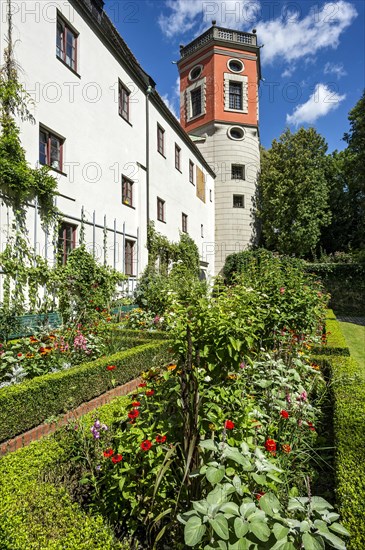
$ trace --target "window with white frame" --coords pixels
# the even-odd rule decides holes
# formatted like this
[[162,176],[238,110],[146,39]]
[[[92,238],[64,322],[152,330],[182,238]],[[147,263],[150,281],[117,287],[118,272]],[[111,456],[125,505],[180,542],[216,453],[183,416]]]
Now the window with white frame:
[[157,126],[157,149],[159,153],[163,156],[165,156],[165,131],[158,123]]
[[129,122],[130,116],[130,92],[126,87],[120,80],[119,82],[119,115],[127,121]]
[[194,186],[194,164],[190,159],[189,161],[189,182],[193,184]]
[[125,205],[132,207],[134,206],[133,201],[133,181],[132,181],[123,175],[122,176],[122,203]]
[[232,164],[231,167],[231,179],[245,180],[245,167],[244,165],[236,164]]
[[237,194],[233,195],[233,207],[236,208],[244,208],[244,195],[235,195]]
[[188,231],[188,215],[187,215],[184,213],[182,213],[182,232],[187,233]]
[[78,33],[72,29],[70,25],[62,18],[58,14],[57,19],[57,26],[56,49],[56,54],[58,58],[62,61],[70,68],[76,72],[77,70],[77,51]]
[[186,89],[186,115],[187,121],[192,120],[206,113],[206,79],[205,77],[198,80],[191,85]]
[[39,137],[39,162],[43,165],[47,165],[56,170],[62,171],[63,157],[63,149],[64,139],[47,130],[40,126]]
[[135,276],[134,269],[134,262],[135,246],[135,242],[130,240],[125,240],[124,261],[125,266],[124,269],[125,275],[131,276]]
[[165,222],[165,201],[158,197],[157,200],[157,219],[160,221]]
[[58,246],[59,262],[64,266],[67,262],[68,256],[70,252],[76,248],[76,236],[77,226],[66,222],[62,222],[59,227],[58,238]]
[[181,149],[176,143],[175,145],[175,168],[180,171],[181,171]]
[[226,111],[230,111],[241,112],[247,114],[248,112],[248,80],[247,76],[229,73],[224,73],[224,107]]

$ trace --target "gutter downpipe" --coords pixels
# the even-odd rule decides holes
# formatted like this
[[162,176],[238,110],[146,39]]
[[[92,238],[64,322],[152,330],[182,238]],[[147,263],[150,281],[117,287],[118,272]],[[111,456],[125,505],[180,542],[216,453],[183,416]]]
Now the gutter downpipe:
[[146,218],[147,224],[146,228],[148,228],[149,223],[150,219],[149,208],[149,193],[150,179],[149,174],[150,176],[149,163],[149,96],[153,93],[153,88],[150,84],[146,91]]

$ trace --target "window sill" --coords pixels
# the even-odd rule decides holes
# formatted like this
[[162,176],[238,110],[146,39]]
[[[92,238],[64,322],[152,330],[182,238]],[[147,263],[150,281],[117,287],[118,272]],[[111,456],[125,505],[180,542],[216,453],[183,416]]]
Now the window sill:
[[156,220],[162,223],[165,223],[166,225],[166,221],[161,219],[156,218],[158,219]]
[[61,170],[55,168],[49,165],[40,163],[40,165],[48,168],[48,169],[53,171],[63,176],[68,177],[68,175]]
[[248,110],[238,109],[229,108],[225,108],[224,111],[229,112],[231,112],[243,114],[248,114]]
[[124,202],[122,202],[123,207],[124,206],[128,206],[127,207],[132,209],[135,210],[137,210],[135,209],[137,208],[132,205],[128,204]]
[[76,76],[80,79],[81,79],[81,75],[78,73],[63,60],[63,59],[56,55],[56,58],[66,67]]
[[190,181],[190,182],[194,187],[195,185],[195,183]]
[[202,113],[200,113],[200,114],[193,117],[188,118],[187,121],[187,122],[191,122],[196,120],[205,116],[206,113],[204,112]]
[[158,152],[165,160],[166,158],[166,157],[164,153],[158,150]]
[[119,113],[120,118],[121,118],[128,124],[132,127],[133,127],[132,123],[126,118],[121,114]]
[[182,171],[179,167],[178,169],[175,165],[175,169],[181,173],[182,175]]

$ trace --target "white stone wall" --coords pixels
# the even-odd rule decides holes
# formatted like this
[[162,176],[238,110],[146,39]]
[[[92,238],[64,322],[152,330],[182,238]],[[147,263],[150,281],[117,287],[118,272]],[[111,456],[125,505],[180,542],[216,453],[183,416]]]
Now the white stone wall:
[[[139,275],[147,264],[146,236],[147,220],[146,169],[146,90],[141,88],[137,79],[111,51],[82,15],[66,0],[55,0],[48,2],[12,0],[15,50],[15,57],[21,68],[21,80],[34,101],[31,110],[35,118],[35,125],[19,121],[23,146],[30,164],[36,167],[39,157],[39,124],[64,137],[63,174],[52,172],[58,181],[59,191],[63,196],[58,197],[57,204],[65,220],[80,226],[81,208],[85,209],[85,241],[102,261],[104,216],[108,227],[108,263],[123,271],[123,229],[136,244],[135,274]],[[166,197],[167,209],[166,224],[156,223],[156,228],[173,240],[178,240],[182,212],[189,215],[189,233],[197,244],[204,260],[204,243],[214,241],[214,201],[203,204],[195,195],[188,177],[188,158],[201,167],[200,161],[161,112],[158,112],[151,98],[150,103],[150,218],[156,220],[156,196]],[[56,32],[57,8],[79,34],[78,43],[78,66],[76,75],[56,57]],[[118,79],[130,90],[130,123],[126,122],[118,113]],[[122,173],[133,181],[134,209],[122,204],[121,191],[121,177]],[[0,2],[0,52],[2,61],[5,44],[6,22],[5,1]],[[165,129],[167,152],[165,160],[157,151],[157,119]],[[182,148],[182,174],[175,169],[174,142]],[[6,238],[6,212],[2,211],[0,223],[3,243]],[[37,230],[38,249],[44,249],[45,236],[40,226]],[[213,178],[207,174],[207,188],[213,189]],[[200,223],[204,224],[206,237],[200,237]],[[34,240],[32,222],[30,222],[30,241]],[[210,273],[215,262],[210,258]]]
[[[213,123],[197,130],[193,133],[206,139],[196,143],[206,159],[211,165],[217,176],[215,184],[215,272],[219,273],[224,265],[225,259],[229,254],[245,249],[252,242],[253,230],[253,201],[255,193],[260,160],[259,145],[257,129],[241,126],[244,130],[244,139],[240,141],[232,140],[227,135],[227,131],[234,125],[218,123]],[[239,180],[231,179],[231,164],[245,164],[245,180]],[[233,208],[233,194],[244,194],[245,208]]]

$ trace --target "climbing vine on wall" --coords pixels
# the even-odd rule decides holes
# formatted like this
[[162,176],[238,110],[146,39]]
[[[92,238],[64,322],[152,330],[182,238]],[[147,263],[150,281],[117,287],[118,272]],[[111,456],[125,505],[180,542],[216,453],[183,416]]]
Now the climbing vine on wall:
[[39,287],[45,284],[49,270],[45,261],[35,254],[35,250],[29,246],[26,221],[29,203],[34,202],[44,228],[47,230],[56,221],[57,215],[54,198],[57,193],[57,181],[49,172],[49,167],[32,168],[27,161],[25,151],[21,145],[20,132],[16,122],[16,117],[34,124],[34,119],[30,111],[30,98],[19,81],[17,64],[15,60],[12,36],[12,13],[10,0],[7,1],[7,21],[8,25],[7,46],[4,52],[4,62],[0,69],[0,190],[1,200],[11,214],[8,224],[8,235],[6,248],[0,255],[0,263],[5,275],[3,283],[3,311],[16,311],[17,315],[24,311],[26,300],[25,292],[28,287],[28,305],[32,311],[37,307]]
[[12,23],[10,1],[8,1],[8,29],[7,46],[4,52],[4,63],[0,70],[0,124],[1,128],[0,141],[0,190],[3,202],[12,209],[14,216],[17,220],[18,227],[24,229],[27,207],[27,203],[37,199],[40,216],[44,225],[48,225],[54,220],[57,213],[54,204],[54,197],[57,192],[57,181],[49,172],[49,167],[32,168],[26,160],[25,151],[21,145],[19,129],[14,118],[19,115],[22,120],[34,123],[34,119],[29,109],[30,98],[19,81],[17,65],[14,56],[12,37]]
[[167,238],[156,231],[153,222],[150,222],[147,234],[148,264],[139,281],[135,294],[136,303],[145,308],[157,314],[163,314],[167,303],[166,298],[168,290],[171,285],[180,285],[183,281],[190,281],[199,277],[200,264],[199,253],[197,246],[191,237],[185,233],[181,233],[179,243],[171,243]]

